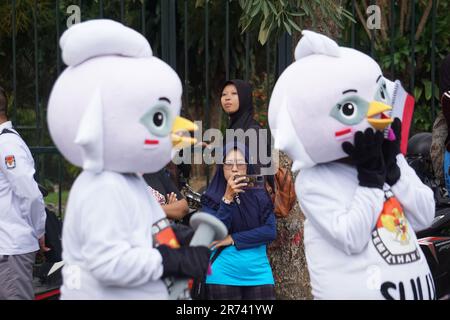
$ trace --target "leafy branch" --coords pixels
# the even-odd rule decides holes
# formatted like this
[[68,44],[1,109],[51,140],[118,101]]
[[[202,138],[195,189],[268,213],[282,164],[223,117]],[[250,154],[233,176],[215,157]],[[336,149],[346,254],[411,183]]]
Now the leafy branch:
[[[311,19],[313,27],[317,27],[317,14],[325,20],[331,20],[333,25],[343,29],[345,20],[349,20],[355,22],[350,12],[344,9],[341,4],[336,1],[330,0],[281,0],[277,1],[265,0],[238,0],[243,11],[239,23],[242,33],[252,29],[259,29],[258,40],[263,46],[272,35],[276,37],[285,32],[291,35],[295,31],[302,32],[302,19]],[[328,27],[326,24],[323,26],[328,33]]]

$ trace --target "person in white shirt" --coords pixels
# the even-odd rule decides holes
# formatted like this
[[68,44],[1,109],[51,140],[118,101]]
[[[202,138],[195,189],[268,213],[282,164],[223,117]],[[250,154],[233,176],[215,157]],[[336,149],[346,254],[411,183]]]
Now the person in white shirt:
[[284,71],[276,83],[269,106],[269,123],[275,138],[275,147],[286,152],[293,160],[293,170],[300,170],[296,180],[296,192],[300,206],[306,218],[304,226],[304,243],[313,296],[317,299],[436,299],[433,279],[426,259],[418,244],[415,232],[427,228],[434,218],[435,208],[433,192],[421,182],[400,151],[401,139],[403,133],[401,119],[391,117],[394,94],[390,90],[378,64],[370,57],[353,49],[340,47],[334,41],[323,35],[309,31],[303,31],[303,36],[295,51],[296,61]]
[[34,298],[34,292],[32,284],[32,272],[36,254],[40,246],[44,250],[49,250],[45,246],[45,224],[46,218],[45,207],[42,195],[34,178],[35,171],[33,158],[28,147],[7,118],[7,97],[4,90],[0,87],[0,299],[13,299],[30,300]]
[[47,116],[50,134],[57,147],[70,162],[84,169],[71,188],[64,220],[62,241],[64,266],[61,299],[168,299],[168,290],[162,279],[166,277],[200,278],[207,272],[210,252],[206,246],[189,247],[179,246],[173,238],[166,242],[152,232],[166,216],[160,205],[149,192],[146,184],[140,173],[157,172],[171,160],[172,148],[191,138],[184,138],[176,133],[183,130],[195,130],[195,124],[178,116],[181,105],[182,86],[179,77],[166,63],[153,56],[149,43],[141,34],[119,23],[109,20],[91,20],[73,26],[62,35],[60,42],[63,60],[68,66],[55,83],[50,96]]

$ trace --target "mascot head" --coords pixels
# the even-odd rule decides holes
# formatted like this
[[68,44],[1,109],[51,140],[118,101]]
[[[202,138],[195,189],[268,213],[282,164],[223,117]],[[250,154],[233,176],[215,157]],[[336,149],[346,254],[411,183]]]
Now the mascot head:
[[181,105],[182,86],[179,78],[169,65],[153,56],[151,47],[145,38],[135,31],[119,23],[109,20],[92,20],[74,26],[67,30],[60,39],[63,60],[68,67],[57,80],[51,93],[48,108],[48,125],[51,136],[57,147],[70,162],[87,170],[98,172],[106,170],[124,173],[139,172],[145,173],[158,171],[170,161],[173,144],[191,143],[190,139],[177,135],[180,131],[196,129],[192,122],[178,117]]
[[353,141],[354,133],[370,127],[376,130],[385,130],[393,120],[389,115],[392,108],[392,93],[394,89],[394,83],[385,79],[379,66],[372,58],[354,49],[339,47],[336,42],[323,35],[309,31],[303,31],[303,36],[296,47],[295,54],[296,61],[285,70],[276,83],[269,105],[269,124],[274,136],[276,148],[286,152],[293,161],[293,170],[297,170],[347,157],[341,146],[344,141]]

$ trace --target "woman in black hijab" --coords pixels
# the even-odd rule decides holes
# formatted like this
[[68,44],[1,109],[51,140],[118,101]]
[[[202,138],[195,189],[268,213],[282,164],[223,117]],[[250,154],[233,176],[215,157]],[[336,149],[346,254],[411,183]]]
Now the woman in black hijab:
[[[266,140],[264,144],[267,146],[266,156],[271,157],[270,138],[270,134],[268,134],[260,136],[260,131],[262,128],[258,122],[254,118],[254,110],[253,103],[252,88],[250,84],[240,79],[226,81],[222,89],[221,102],[223,110],[228,114],[229,120],[229,125],[227,129],[237,130],[242,129],[243,131],[254,130],[256,134],[256,141],[238,141],[244,143],[249,150],[253,159],[256,159],[256,169],[257,173],[260,173],[260,167],[270,166],[270,162],[262,161],[261,155],[259,150],[261,137]],[[227,141],[226,133],[225,135],[223,145],[234,142],[232,141]],[[269,183],[271,183],[273,177],[269,177]],[[258,152],[255,154],[252,152]]]
[[242,129],[245,131],[251,128],[258,130],[262,128],[254,118],[254,111],[252,95],[252,86],[243,80],[235,79],[226,82],[222,89],[221,103],[224,110],[228,115],[230,121],[228,129]]

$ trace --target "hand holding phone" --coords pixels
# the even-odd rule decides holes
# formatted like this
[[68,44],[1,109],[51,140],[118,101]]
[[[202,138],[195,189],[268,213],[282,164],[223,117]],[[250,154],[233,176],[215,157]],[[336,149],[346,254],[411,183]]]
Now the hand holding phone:
[[251,175],[239,176],[239,175],[234,177],[236,178],[234,179],[244,177],[244,182],[248,184],[242,189],[254,189],[263,188],[265,183],[264,176],[262,175]]

